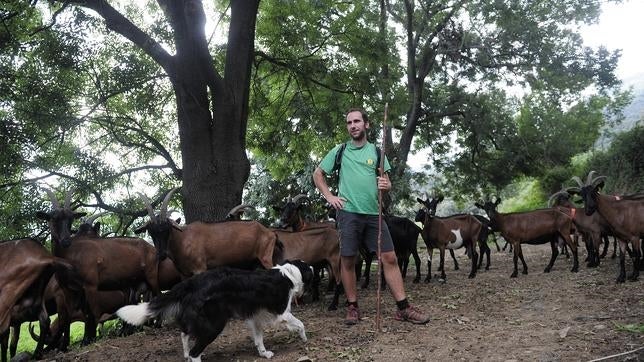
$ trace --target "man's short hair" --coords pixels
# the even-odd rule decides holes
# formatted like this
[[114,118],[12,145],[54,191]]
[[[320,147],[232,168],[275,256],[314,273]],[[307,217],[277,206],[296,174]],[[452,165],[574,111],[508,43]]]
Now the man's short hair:
[[345,114],[345,119],[347,115],[352,112],[360,112],[365,123],[369,123],[369,119],[367,113],[361,108],[350,108]]

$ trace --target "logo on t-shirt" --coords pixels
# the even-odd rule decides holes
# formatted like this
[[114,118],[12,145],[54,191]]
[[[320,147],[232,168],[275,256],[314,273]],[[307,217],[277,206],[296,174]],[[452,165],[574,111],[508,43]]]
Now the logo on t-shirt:
[[370,166],[374,164],[374,160],[373,159],[369,159],[366,161],[369,166],[370,164]]

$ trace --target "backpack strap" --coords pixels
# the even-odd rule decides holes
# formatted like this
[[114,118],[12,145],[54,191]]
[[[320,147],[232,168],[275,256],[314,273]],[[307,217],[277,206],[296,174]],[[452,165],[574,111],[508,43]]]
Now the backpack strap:
[[[336,153],[334,164],[333,168],[332,168],[331,172],[333,172],[337,171],[338,176],[339,178],[339,171],[341,167],[342,157],[343,157],[343,153],[347,145],[347,143],[343,143],[339,148]],[[379,176],[378,169],[380,167],[381,159],[381,150],[378,146],[374,147],[376,148],[377,159],[375,171],[376,175]]]
[[341,164],[343,153],[346,147],[346,143],[343,143],[337,151],[336,154],[334,164],[332,171],[332,172],[337,171],[338,171],[338,175],[341,167]]

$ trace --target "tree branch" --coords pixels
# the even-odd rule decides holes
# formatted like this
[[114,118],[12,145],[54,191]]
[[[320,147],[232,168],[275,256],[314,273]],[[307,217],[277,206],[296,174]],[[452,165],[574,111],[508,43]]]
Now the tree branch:
[[170,77],[174,77],[175,73],[173,58],[170,54],[166,52],[160,44],[139,28],[104,0],[65,0],[66,3],[74,4],[94,10],[104,19],[108,28],[120,34],[131,41],[139,47],[162,67]]
[[282,67],[288,70],[317,85],[324,88],[335,92],[347,94],[351,94],[354,93],[346,89],[340,89],[336,88],[312,78],[310,74],[302,72],[302,71],[283,60],[278,59],[271,56],[261,51],[256,51],[255,55],[260,57],[262,59],[267,61],[271,63]]

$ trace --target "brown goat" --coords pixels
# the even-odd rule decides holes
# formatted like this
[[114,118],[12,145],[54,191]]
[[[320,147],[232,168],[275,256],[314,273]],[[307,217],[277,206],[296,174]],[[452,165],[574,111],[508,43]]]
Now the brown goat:
[[70,206],[71,193],[66,194],[64,206],[60,205],[52,191],[46,190],[52,202],[53,209],[49,212],[37,212],[38,218],[48,221],[50,227],[54,254],[67,260],[74,266],[82,277],[86,303],[86,310],[85,335],[82,344],[87,344],[95,339],[97,322],[102,314],[98,301],[100,297],[99,290],[124,290],[130,288],[136,288],[142,283],[146,283],[155,295],[159,294],[156,253],[154,248],[143,239],[126,237],[100,238],[93,235],[77,235],[71,238],[71,224],[74,219],[85,214],[75,213]]
[[523,257],[521,243],[542,243],[550,241],[552,250],[552,255],[549,263],[543,272],[547,273],[550,271],[558,254],[556,239],[562,237],[573,252],[573,265],[572,272],[578,272],[578,265],[577,246],[571,238],[572,219],[569,208],[550,208],[531,211],[505,214],[497,212],[496,208],[502,200],[498,198],[495,202],[488,201],[483,204],[476,202],[476,206],[486,211],[493,228],[499,231],[504,238],[512,244],[514,255],[514,270],[510,277],[516,277],[518,273],[518,258],[523,264],[523,274],[528,274],[527,265]]
[[[72,265],[64,260],[53,256],[39,243],[32,239],[18,239],[0,243],[0,265],[3,265],[3,271],[0,275],[0,328],[1,360],[5,362],[7,350],[9,330],[10,326],[19,327],[21,321],[38,319],[43,331],[47,331],[49,324],[49,319],[44,303],[43,294],[45,287],[54,274],[59,276],[65,280],[67,286],[72,287],[76,284]],[[43,348],[43,343],[38,343],[34,352],[34,357],[39,357]],[[12,348],[12,356],[16,349]],[[15,333],[19,329],[13,329]]]
[[[570,200],[571,194],[564,190],[554,193],[550,198],[553,206],[560,206],[568,208],[572,211],[572,218],[576,231],[580,233],[586,242],[588,253],[588,267],[596,267],[600,265],[599,247],[601,242],[604,238],[606,245],[608,242],[608,235],[612,235],[612,231],[609,224],[604,217],[598,213],[594,213],[590,216],[585,214],[584,209],[576,207],[574,203]],[[606,246],[605,244],[604,255],[606,251]]]
[[469,215],[461,215],[443,218],[434,217],[435,210],[438,203],[442,201],[442,196],[437,198],[424,200],[417,198],[417,201],[425,207],[424,213],[423,226],[421,234],[427,247],[428,257],[428,272],[425,282],[431,281],[431,260],[434,248],[438,248],[440,252],[440,260],[439,269],[441,272],[441,280],[446,280],[446,276],[444,268],[445,249],[456,249],[461,246],[465,246],[472,259],[472,266],[471,271],[468,277],[473,279],[476,275],[477,269],[478,254],[476,250],[476,244],[480,239],[483,226],[476,217]]
[[159,214],[155,216],[149,199],[144,197],[150,220],[135,230],[135,234],[147,231],[152,238],[160,261],[167,257],[171,259],[183,277],[189,277],[217,266],[249,263],[258,260],[266,270],[273,266],[273,254],[277,239],[276,235],[258,222],[250,221],[232,221],[213,223],[206,223],[198,221],[182,226],[178,225],[175,221],[167,217],[167,208],[169,200],[177,189],[172,189],[166,196],[161,205]]
[[633,245],[633,273],[629,276],[629,280],[636,281],[639,275],[641,252],[641,238],[644,238],[644,195],[641,194],[621,197],[610,196],[600,194],[599,190],[603,187],[606,176],[594,177],[595,171],[590,171],[584,184],[578,177],[572,177],[579,185],[580,189],[569,189],[569,192],[578,193],[583,198],[585,214],[590,215],[597,212],[603,216],[610,225],[615,235],[620,240],[620,273],[616,281],[618,283],[623,283],[626,277],[625,266],[625,254],[628,241]]
[[[273,229],[278,238],[278,240],[282,242],[283,248],[279,262],[286,260],[291,260],[298,259],[310,264],[318,264],[322,262],[327,262],[331,269],[331,275],[334,275],[336,285],[334,297],[328,310],[336,310],[341,289],[340,270],[340,261],[339,238],[338,233],[334,228],[323,226],[295,232],[277,229]],[[314,300],[316,297],[318,286],[314,284]]]
[[[46,288],[44,295],[47,300],[53,299],[57,308],[57,319],[51,324],[51,338],[44,336],[48,349],[57,348],[61,351],[66,351],[70,341],[70,323],[78,321],[86,322],[85,314],[82,307],[82,295],[66,293],[60,288],[56,279],[52,278]],[[100,316],[96,323],[102,323],[111,318],[113,313],[119,308],[127,304],[134,304],[140,302],[136,297],[138,289],[150,290],[141,282],[137,288],[130,286],[123,290],[98,290],[96,310],[100,311]],[[99,240],[111,240],[99,238],[100,222],[93,223],[99,217],[107,213],[102,212],[91,216],[83,220],[72,240],[82,237],[95,238]],[[32,333],[32,338],[38,342],[40,337]],[[164,273],[168,274],[167,267],[164,267]],[[162,278],[159,274],[159,284]]]
[[[330,227],[335,229],[335,222],[324,221],[316,222],[305,219],[302,215],[302,202],[309,200],[306,194],[301,194],[287,199],[284,206],[273,206],[273,209],[279,213],[278,228],[283,229],[290,229],[296,232],[312,228]],[[317,288],[319,284],[320,276],[324,269],[330,267],[326,262],[319,264],[313,264],[315,278],[313,283],[314,289],[314,301],[317,297]],[[334,278],[329,278],[328,290],[332,290],[337,287]],[[329,270],[331,276],[333,277],[333,271]]]
[[283,229],[290,227],[295,231],[299,231],[310,228],[323,227],[335,227],[335,223],[325,222],[314,222],[307,220],[301,216],[302,202],[309,199],[305,194],[300,194],[290,199],[290,197],[282,207],[273,206],[274,210],[278,212],[280,215],[278,222],[278,227]]

